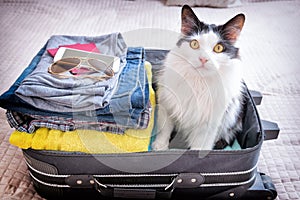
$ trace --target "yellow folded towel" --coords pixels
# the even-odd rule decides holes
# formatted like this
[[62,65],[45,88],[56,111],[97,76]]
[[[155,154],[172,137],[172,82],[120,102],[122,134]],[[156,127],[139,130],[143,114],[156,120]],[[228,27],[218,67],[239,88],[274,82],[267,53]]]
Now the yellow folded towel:
[[150,100],[152,108],[151,116],[148,127],[145,129],[127,129],[123,135],[114,134],[106,132],[102,132],[91,130],[80,130],[64,132],[57,130],[45,128],[40,128],[31,134],[24,132],[14,131],[11,135],[9,140],[11,144],[23,149],[27,149],[30,148],[38,150],[51,150],[66,151],[90,153],[114,153],[137,152],[148,151],[148,147],[150,142],[152,130],[154,125],[155,98],[155,94],[152,86],[152,78],[151,65],[149,62],[145,62],[145,67],[149,83]]

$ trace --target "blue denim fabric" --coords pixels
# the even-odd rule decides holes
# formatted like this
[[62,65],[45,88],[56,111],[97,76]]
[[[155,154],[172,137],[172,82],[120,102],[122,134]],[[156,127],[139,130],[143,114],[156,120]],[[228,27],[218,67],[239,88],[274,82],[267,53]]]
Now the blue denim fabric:
[[[86,78],[75,78],[77,77],[64,78],[58,77],[48,73],[48,68],[53,62],[53,57],[46,51],[34,71],[24,79],[18,88],[15,93],[22,99],[33,106],[37,108],[58,112],[74,112],[88,110],[93,110],[104,107],[105,105],[109,104],[116,87],[120,73],[120,72],[114,74],[114,76],[107,80],[98,81],[94,79]],[[94,42],[101,53],[109,55],[117,56],[121,59],[120,70],[121,72],[126,64],[126,59],[127,47],[120,33],[115,33],[106,35],[94,37],[70,36],[53,36],[48,40],[47,49],[56,48],[61,45],[65,45],[77,43],[87,43]],[[92,76],[96,77],[101,74],[94,72]]]
[[78,119],[89,121],[97,120],[99,122],[110,122],[115,123],[133,128],[137,127],[139,117],[146,108],[149,100],[149,87],[145,69],[144,67],[145,57],[145,52],[143,48],[139,47],[129,47],[127,50],[126,65],[122,71],[120,75],[116,91],[113,96],[111,100],[110,104],[103,108],[95,110],[91,110],[73,113],[73,118]]
[[23,80],[35,69],[46,49],[46,44],[35,57],[17,80],[6,93],[0,96],[0,106],[6,109],[26,114],[50,116],[67,117],[71,117],[83,120],[89,121],[108,122],[117,123],[121,125],[131,127],[133,128],[137,126],[139,117],[140,115],[145,109],[149,100],[149,90],[147,78],[144,66],[145,57],[143,48],[127,48],[126,65],[123,69],[120,75],[118,85],[109,105],[95,110],[82,111],[78,112],[55,112],[34,107],[21,99],[15,93]]
[[29,65],[18,78],[15,82],[9,89],[9,90],[4,93],[0,96],[0,106],[5,109],[10,110],[14,110],[18,111],[22,113],[28,113],[28,111],[32,113],[37,113],[35,114],[41,113],[42,115],[43,111],[45,115],[46,112],[41,110],[34,107],[24,101],[17,96],[16,97],[15,92],[25,78],[35,69],[37,65],[40,61],[42,56],[46,50],[47,42],[45,45],[32,60],[30,64]]
[[[146,106],[148,102],[149,98],[149,88],[146,74],[144,66],[144,48],[129,48],[126,59],[128,66],[122,72],[119,79],[116,92],[112,97],[110,105],[111,113],[114,113],[114,118],[117,124],[126,124],[137,123],[131,121],[132,115],[135,120],[141,113]],[[124,110],[128,111],[130,112],[124,112]],[[126,122],[122,120],[129,120]],[[122,115],[124,117],[118,117]],[[126,87],[122,86],[126,85]]]

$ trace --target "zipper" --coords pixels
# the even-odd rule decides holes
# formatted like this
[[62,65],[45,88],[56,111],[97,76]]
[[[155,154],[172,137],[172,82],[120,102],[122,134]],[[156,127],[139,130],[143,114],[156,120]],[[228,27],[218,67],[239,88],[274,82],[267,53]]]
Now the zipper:
[[201,175],[206,176],[233,176],[242,175],[250,173],[256,169],[258,165],[258,161],[251,169],[243,171],[235,172],[228,172],[212,173],[201,173]]
[[[105,184],[107,185],[100,183],[96,178],[95,181],[99,186],[106,188],[109,187],[128,188],[150,188],[154,187],[161,188],[165,188],[165,190],[166,190],[172,186],[174,182],[173,180],[171,184],[127,184],[120,185],[118,184]],[[206,184],[202,184],[198,187],[222,187],[235,186],[239,186],[244,185],[250,183],[256,178],[256,174],[254,174],[249,180],[241,182],[227,183],[218,183]],[[41,184],[44,185],[51,187],[64,188],[72,188],[68,185],[66,185],[47,183],[37,178],[30,172],[29,171],[30,176],[36,181]]]
[[47,183],[43,181],[42,181],[34,176],[30,171],[29,174],[31,177],[32,178],[37,182],[43,185],[51,187],[62,188],[72,188],[68,185],[64,185],[58,184]]
[[25,162],[28,167],[33,171],[41,175],[48,176],[48,177],[61,178],[66,178],[72,175],[61,175],[51,174],[43,172],[40,171],[36,169],[29,164],[25,158]]
[[[119,174],[97,175],[93,175],[95,183],[96,184],[101,187],[105,187],[130,188],[152,188],[150,187],[159,188],[170,188],[174,184],[176,177],[178,177],[180,173],[173,173],[171,174]],[[171,183],[151,184],[153,183],[145,184],[104,184],[99,181],[99,178],[137,178],[140,177],[169,177],[172,179]],[[239,182],[217,183],[202,183],[197,187],[216,187],[237,186],[244,185],[249,183],[253,181],[256,177],[256,172],[251,177],[251,178],[245,181]],[[252,172],[257,169],[258,162],[255,166],[248,170],[236,172],[209,173],[198,173],[204,177],[210,177],[214,176],[216,177],[231,176],[235,176],[244,175]],[[68,178],[74,175],[65,175],[49,174],[38,170],[33,167],[25,160],[28,167],[34,172],[41,175],[54,178]],[[30,176],[36,181],[40,184],[52,187],[65,188],[70,188],[70,185],[58,184],[47,183],[39,179],[30,172],[29,171]]]
[[[179,173],[175,173],[171,174],[116,174],[98,175],[93,175],[94,177],[99,178],[111,178],[109,177],[115,178],[119,178],[134,177],[132,178],[139,177],[170,177],[179,175]],[[234,176],[247,174],[252,172],[257,168],[258,164],[258,161],[251,169],[243,171],[235,172],[229,172],[211,173],[199,173],[203,176]],[[63,175],[51,174],[43,172],[40,171],[34,168],[25,160],[25,162],[30,169],[39,174],[50,177],[65,178],[70,176],[72,175]]]

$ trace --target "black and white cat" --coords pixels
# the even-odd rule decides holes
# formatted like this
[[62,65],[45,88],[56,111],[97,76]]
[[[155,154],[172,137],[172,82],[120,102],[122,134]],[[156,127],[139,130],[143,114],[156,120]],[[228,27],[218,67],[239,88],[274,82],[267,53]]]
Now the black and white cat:
[[168,149],[171,134],[174,130],[183,137],[189,149],[209,150],[213,149],[216,142],[222,139],[229,144],[234,138],[236,132],[241,130],[241,122],[239,115],[241,111],[242,97],[242,74],[239,56],[239,49],[234,46],[243,27],[245,19],[244,14],[239,14],[223,25],[206,24],[200,21],[189,6],[185,5],[182,9],[181,21],[181,36],[175,47],[168,54],[164,64],[164,68],[158,78],[158,89],[157,93],[158,107],[158,134],[152,146],[153,150],[163,150]]

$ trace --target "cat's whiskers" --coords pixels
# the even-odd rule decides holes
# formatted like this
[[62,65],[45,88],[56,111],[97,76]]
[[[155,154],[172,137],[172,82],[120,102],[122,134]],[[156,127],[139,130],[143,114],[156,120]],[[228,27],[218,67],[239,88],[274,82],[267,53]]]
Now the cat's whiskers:
[[198,68],[205,68],[205,66],[203,65],[195,65],[193,62],[186,58],[181,54],[174,51],[170,51],[170,54],[172,54],[179,57],[183,60],[188,63],[199,73],[201,77],[203,77],[205,76],[201,73],[203,72],[196,69]]

